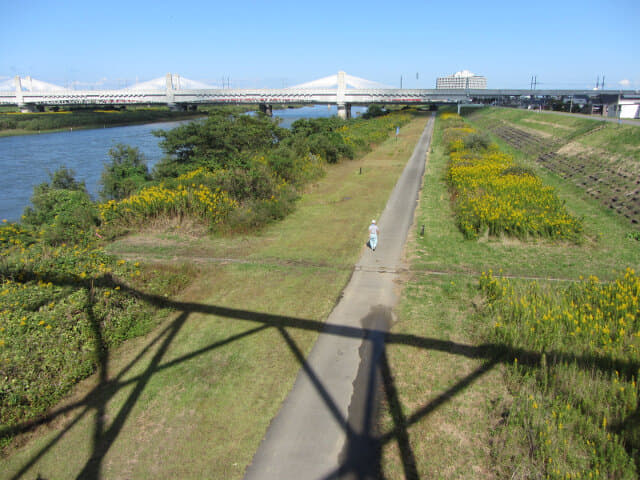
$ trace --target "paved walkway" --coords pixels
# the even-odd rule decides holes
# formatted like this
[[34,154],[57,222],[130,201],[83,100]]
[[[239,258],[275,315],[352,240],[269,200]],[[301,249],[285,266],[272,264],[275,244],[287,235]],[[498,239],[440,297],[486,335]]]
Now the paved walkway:
[[[381,230],[378,247],[375,252],[365,249],[341,300],[328,318],[325,330],[320,335],[299,373],[292,389],[270,426],[246,473],[245,480],[293,480],[343,478],[375,478],[378,454],[374,432],[377,398],[377,361],[384,350],[384,334],[392,319],[392,309],[397,301],[394,284],[395,272],[401,265],[401,255],[413,217],[424,170],[427,149],[430,143],[434,119],[432,115],[378,222]],[[363,239],[366,235],[367,224],[363,224]]]

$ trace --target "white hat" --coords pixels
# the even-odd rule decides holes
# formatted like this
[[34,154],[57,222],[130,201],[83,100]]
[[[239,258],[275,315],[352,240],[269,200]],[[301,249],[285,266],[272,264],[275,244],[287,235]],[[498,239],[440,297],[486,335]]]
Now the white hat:
[[372,223],[375,224],[376,222],[375,218],[373,221],[372,219]]

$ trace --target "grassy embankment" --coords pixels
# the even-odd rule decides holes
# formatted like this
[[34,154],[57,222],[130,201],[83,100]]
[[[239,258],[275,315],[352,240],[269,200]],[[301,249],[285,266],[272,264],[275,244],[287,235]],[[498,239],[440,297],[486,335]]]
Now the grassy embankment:
[[179,120],[198,117],[207,114],[202,112],[174,112],[166,108],[137,108],[126,110],[63,111],[38,113],[0,112],[0,137],[43,133],[67,130],[71,128],[82,129],[98,128],[139,124]]
[[608,123],[556,114],[543,115],[520,110],[491,108],[469,113],[467,118],[477,126],[494,134],[508,151],[512,151],[517,158],[524,156],[537,162],[564,179],[571,182],[612,211],[627,218],[636,228],[640,227],[640,130],[637,126]]
[[[532,157],[511,149],[519,163],[537,173],[545,184],[553,186],[571,214],[582,219],[584,231],[580,242],[527,239],[523,240],[504,235],[468,240],[458,227],[446,181],[448,159],[442,142],[442,122],[438,120],[416,219],[417,226],[425,225],[425,235],[410,239],[408,253],[412,266],[392,333],[422,336],[422,346],[388,345],[388,357],[398,398],[392,397],[382,418],[384,478],[633,478],[633,449],[637,447],[637,374],[638,358],[632,348],[638,328],[637,310],[633,321],[625,316],[633,313],[634,291],[612,284],[628,324],[627,331],[604,336],[592,333],[594,324],[570,300],[591,305],[602,326],[613,329],[619,318],[602,311],[610,300],[600,283],[596,289],[579,279],[595,275],[604,283],[620,279],[622,286],[630,283],[621,278],[628,267],[640,269],[639,243],[628,235],[634,228],[622,217],[611,213],[579,188],[539,166]],[[499,121],[517,116],[522,120],[549,121],[550,116],[503,110],[490,112]],[[597,145],[611,157],[637,146],[614,140],[611,148],[603,141]],[[479,289],[482,273],[492,270],[498,282],[500,298],[486,298],[496,291],[484,277],[485,292]],[[561,329],[574,322],[562,315],[562,309],[581,318],[583,333]],[[569,117],[562,117],[562,125],[574,122],[571,132],[591,126]],[[547,312],[550,320],[542,329],[536,322]],[[571,286],[573,294],[566,301],[560,293]],[[483,112],[472,115],[478,125]],[[560,311],[545,309],[559,304]],[[552,127],[551,134],[563,129]]]
[[363,158],[329,166],[326,177],[310,185],[291,215],[256,234],[194,239],[187,233],[156,233],[149,231],[120,240],[109,249],[117,255],[148,261],[157,268],[186,263],[197,266],[197,275],[191,288],[178,298],[167,301],[177,313],[147,337],[130,341],[108,357],[106,373],[83,382],[70,398],[57,408],[70,407],[4,460],[3,476],[9,477],[22,470],[34,479],[39,471],[44,477],[63,478],[99,471],[104,478],[134,477],[175,478],[241,478],[269,423],[292,384],[302,357],[306,355],[351,273],[352,266],[366,240],[366,224],[381,212],[388,196],[425,125],[425,116],[406,126],[397,142],[391,138]]

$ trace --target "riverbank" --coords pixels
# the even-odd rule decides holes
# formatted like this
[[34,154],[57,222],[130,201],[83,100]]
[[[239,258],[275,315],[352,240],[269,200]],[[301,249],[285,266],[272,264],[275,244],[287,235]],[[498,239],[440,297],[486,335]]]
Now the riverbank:
[[0,137],[4,137],[62,132],[73,130],[81,130],[123,126],[127,126],[175,121],[200,118],[207,115],[207,111],[185,112],[173,112],[168,110],[144,109],[135,110],[73,111],[34,113],[0,113]]

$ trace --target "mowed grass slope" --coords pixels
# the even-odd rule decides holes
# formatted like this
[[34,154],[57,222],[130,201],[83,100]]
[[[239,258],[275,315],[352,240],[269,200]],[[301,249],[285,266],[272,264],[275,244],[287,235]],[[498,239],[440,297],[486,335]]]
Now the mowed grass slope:
[[148,336],[131,341],[108,359],[108,373],[86,380],[60,408],[64,410],[50,426],[43,427],[4,460],[0,478],[38,478],[74,478],[79,476],[107,478],[241,478],[268,426],[293,383],[302,359],[310,350],[323,323],[336,302],[367,239],[366,229],[370,219],[378,216],[427,122],[426,115],[405,126],[398,140],[390,138],[365,157],[328,168],[327,176],[313,185],[298,203],[296,211],[282,222],[269,226],[257,234],[233,237],[194,238],[182,233],[146,233],[126,239],[112,246],[113,253],[155,262],[196,263],[199,273],[192,286],[181,298],[164,300],[175,310],[175,315]]
[[606,151],[610,155],[621,154],[640,162],[640,130],[637,125],[632,125],[598,121],[597,119],[583,118],[549,112],[541,114],[534,111],[506,108],[486,108],[468,115],[474,122],[483,123],[489,121],[500,121],[537,132],[547,138],[552,137],[568,140],[572,140],[586,147],[592,147],[602,151]]
[[493,134],[506,151],[512,152],[516,158],[529,162],[534,161],[559,177],[574,185],[615,214],[626,218],[636,229],[640,229],[640,130],[639,125],[627,125],[551,113],[547,114],[521,110],[487,108],[468,114],[467,119],[474,125]]
[[[624,219],[610,212],[596,201],[585,196],[583,191],[542,168],[531,159],[521,155],[516,159],[537,172],[547,185],[554,186],[570,213],[584,219],[585,237],[579,244],[545,240],[518,240],[507,237],[467,240],[457,228],[445,180],[447,159],[441,143],[442,132],[437,121],[432,151],[428,158],[423,188],[417,212],[413,238],[409,242],[407,254],[411,267],[398,310],[398,320],[391,332],[423,337],[422,347],[393,344],[387,347],[389,363],[398,397],[398,404],[386,403],[381,423],[384,441],[382,466],[385,478],[439,478],[446,479],[533,478],[545,468],[523,459],[534,458],[534,450],[528,451],[527,434],[522,432],[515,441],[508,441],[502,436],[513,406],[514,376],[507,375],[506,356],[495,362],[496,351],[487,346],[496,319],[485,316],[485,300],[479,289],[479,281],[483,271],[515,278],[524,283],[536,278],[539,284],[556,291],[579,281],[580,276],[594,275],[606,281],[614,279],[628,267],[640,269],[640,244],[627,235],[635,230]],[[509,118],[517,113],[501,109],[490,112],[496,119]],[[535,120],[548,121],[550,116],[537,116]],[[575,122],[570,118],[562,117],[562,122]],[[425,234],[419,234],[422,224]]]

